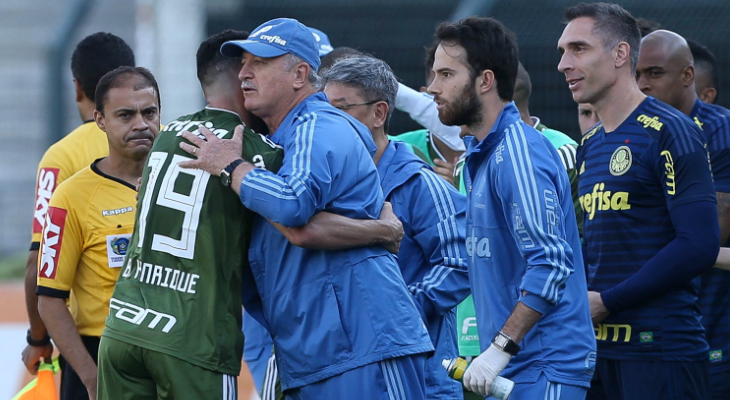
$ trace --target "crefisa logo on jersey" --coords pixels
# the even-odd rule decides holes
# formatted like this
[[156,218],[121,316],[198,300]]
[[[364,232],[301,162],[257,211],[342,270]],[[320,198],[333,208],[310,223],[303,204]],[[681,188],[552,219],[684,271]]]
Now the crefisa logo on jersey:
[[65,221],[67,214],[67,210],[54,207],[50,207],[47,213],[40,250],[42,255],[39,270],[40,277],[51,279],[55,279],[57,268],[57,264],[59,260],[62,246],[62,242],[65,225]]
[[122,235],[110,235],[106,237],[107,245],[108,264],[110,268],[119,268],[123,266],[125,256],[127,253],[130,241],[131,234],[126,234]]
[[36,192],[36,199],[34,215],[33,229],[33,233],[42,233],[46,214],[48,212],[49,202],[57,184],[59,172],[59,168],[43,168],[39,169]]
[[610,173],[614,176],[620,176],[626,173],[630,168],[632,164],[632,154],[630,148],[627,146],[620,146],[615,150],[610,159],[609,168]]

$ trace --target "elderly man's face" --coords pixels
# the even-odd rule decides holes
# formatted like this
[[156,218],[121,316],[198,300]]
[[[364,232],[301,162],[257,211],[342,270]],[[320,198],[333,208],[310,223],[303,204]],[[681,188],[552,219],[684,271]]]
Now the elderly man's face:
[[286,103],[294,94],[293,86],[295,75],[292,70],[287,70],[287,63],[288,55],[271,58],[261,58],[244,51],[241,61],[242,65],[238,76],[241,81],[241,87],[244,97],[244,105],[246,109],[255,115],[264,119],[277,111],[279,106]]

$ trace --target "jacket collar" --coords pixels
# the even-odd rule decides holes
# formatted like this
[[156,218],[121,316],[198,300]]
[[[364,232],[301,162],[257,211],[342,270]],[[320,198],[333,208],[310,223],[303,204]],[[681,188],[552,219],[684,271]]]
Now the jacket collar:
[[478,153],[487,152],[495,146],[504,137],[506,128],[517,121],[521,121],[521,117],[517,108],[514,102],[510,102],[504,107],[493,126],[488,135],[480,142],[474,137],[468,137],[465,141],[467,145],[467,156],[473,153]]
[[300,116],[305,108],[312,102],[323,102],[328,103],[328,99],[323,92],[317,92],[307,97],[294,107],[287,115],[274,133],[269,136],[276,144],[280,144],[284,141],[284,136],[291,133],[290,128],[294,123],[296,118]]
[[387,199],[391,191],[401,186],[409,180],[415,175],[419,173],[421,169],[426,168],[430,169],[430,166],[413,153],[407,144],[395,140],[391,140],[386,148],[377,164],[377,168],[380,179],[383,192]]

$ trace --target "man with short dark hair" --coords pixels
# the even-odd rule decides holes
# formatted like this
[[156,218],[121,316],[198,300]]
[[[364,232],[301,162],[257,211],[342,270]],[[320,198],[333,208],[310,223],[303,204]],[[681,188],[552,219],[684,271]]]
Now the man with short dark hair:
[[95,108],[95,89],[102,76],[120,66],[135,66],[135,60],[131,48],[120,38],[109,33],[98,32],[83,39],[77,46],[72,55],[71,68],[75,90],[77,107],[83,124],[50,147],[45,153],[39,164],[36,182],[36,196],[32,232],[32,241],[26,265],[25,286],[25,297],[30,326],[27,338],[28,344],[22,355],[27,370],[35,375],[42,355],[48,362],[54,349],[46,329],[38,313],[38,304],[36,292],[36,283],[38,271],[38,256],[43,227],[52,194],[61,183],[96,160],[109,155],[109,146],[107,137],[94,121],[93,113]]
[[618,5],[603,3],[582,4],[565,9],[567,24],[558,43],[561,59],[557,69],[564,73],[575,102],[592,104],[600,116],[600,123],[583,137],[577,158],[579,169],[579,193],[584,212],[584,246],[589,278],[589,300],[598,343],[597,374],[590,391],[590,398],[623,400],[680,398],[707,399],[707,346],[697,301],[699,280],[695,278],[712,267],[718,254],[720,239],[715,191],[710,170],[709,158],[701,131],[689,118],[670,106],[643,94],[637,84],[635,74],[639,57],[640,31],[632,15]]
[[435,78],[428,89],[435,97],[441,121],[447,125],[466,125],[472,137],[467,139],[465,182],[468,189],[467,246],[471,286],[477,313],[482,353],[472,361],[464,376],[464,387],[481,395],[488,395],[494,380],[500,374],[516,383],[512,397],[518,399],[554,398],[583,399],[593,371],[590,362],[595,344],[590,324],[580,244],[568,177],[557,153],[546,137],[521,120],[518,109],[512,101],[518,69],[518,50],[515,37],[499,22],[491,18],[471,17],[454,24],[444,23],[437,28],[436,37],[440,40],[433,67]]
[[244,307],[272,333],[282,387],[286,395],[298,399],[338,399],[350,397],[355,387],[360,398],[425,399],[424,367],[427,353],[434,351],[430,339],[393,256],[376,242],[372,246],[343,250],[312,250],[296,246],[277,230],[276,224],[290,228],[303,226],[318,212],[325,210],[354,219],[375,220],[380,214],[384,200],[377,171],[371,159],[376,149],[371,134],[363,124],[330,105],[325,94],[317,92],[320,60],[315,40],[310,31],[296,20],[280,18],[265,23],[255,29],[248,40],[228,42],[221,47],[222,54],[241,59],[240,73],[246,108],[266,122],[272,139],[284,148],[283,166],[277,174],[257,169],[240,159],[241,139],[221,140],[204,128],[200,129],[206,140],[186,132],[182,135],[193,144],[181,143],[181,148],[198,159],[180,164],[185,168],[195,168],[223,176],[244,205],[260,215],[254,219],[254,235],[249,249],[250,279],[244,279]]
[[[135,183],[142,174],[145,160],[159,131],[159,93],[153,76],[143,68],[121,67],[103,76],[94,95],[97,108],[94,112],[95,122],[108,136],[109,156],[95,161],[89,166],[62,183],[51,199],[44,229],[39,267],[37,288],[39,313],[67,363],[64,367],[61,400],[97,399],[97,356],[105,319],[109,309],[109,300],[129,247],[129,241],[134,225]],[[70,298],[70,306],[65,305]]]
[[714,104],[718,94],[719,88],[719,79],[715,56],[707,47],[696,41],[689,39],[687,41],[691,51],[694,60],[695,72],[695,89],[700,100],[706,103]]
[[661,24],[656,21],[643,18],[637,18],[636,21],[640,31],[642,37],[646,36],[652,32],[661,29]]
[[[647,35],[642,41],[639,62],[637,66],[637,81],[641,90],[645,93],[667,103],[691,118],[700,128],[707,142],[716,194],[721,237],[720,243],[726,245],[730,236],[730,111],[720,106],[705,103],[698,99],[694,85],[695,73],[690,48],[685,39],[674,32],[660,30]],[[730,382],[727,378],[730,366],[730,315],[727,311],[730,307],[730,294],[727,290],[730,285],[730,272],[713,268],[702,274],[699,299],[703,325],[710,348],[707,359],[709,360],[711,400],[727,399],[730,395]]]
[[241,306],[242,266],[245,262],[251,234],[252,215],[219,181],[205,172],[181,169],[180,164],[190,158],[179,148],[184,130],[207,127],[216,137],[227,138],[235,137],[246,143],[246,151],[239,154],[260,168],[279,168],[283,152],[264,137],[241,125],[256,119],[246,111],[238,77],[238,62],[220,54],[220,46],[227,41],[246,39],[246,32],[228,30],[212,36],[201,44],[196,55],[198,77],[208,104],[203,110],[183,116],[167,124],[151,151],[140,186],[139,207],[125,265],[109,302],[110,309],[99,350],[99,399],[133,398],[138,399],[237,399],[237,383],[235,377],[240,373],[243,342],[241,330]]
[[350,47],[344,46],[335,48],[325,55],[321,57],[321,64],[318,71],[323,71],[331,67],[338,59],[346,57],[363,55],[366,54],[358,50]]

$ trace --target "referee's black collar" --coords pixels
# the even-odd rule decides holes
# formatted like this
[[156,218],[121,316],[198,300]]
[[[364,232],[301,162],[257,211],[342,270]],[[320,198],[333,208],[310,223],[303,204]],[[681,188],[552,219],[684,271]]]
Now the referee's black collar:
[[116,177],[111,176],[103,172],[98,168],[97,163],[107,157],[103,157],[98,159],[97,159],[92,163],[90,167],[92,171],[101,176],[105,178],[113,181],[123,185],[131,189],[136,191],[136,187],[133,185],[123,180]]

